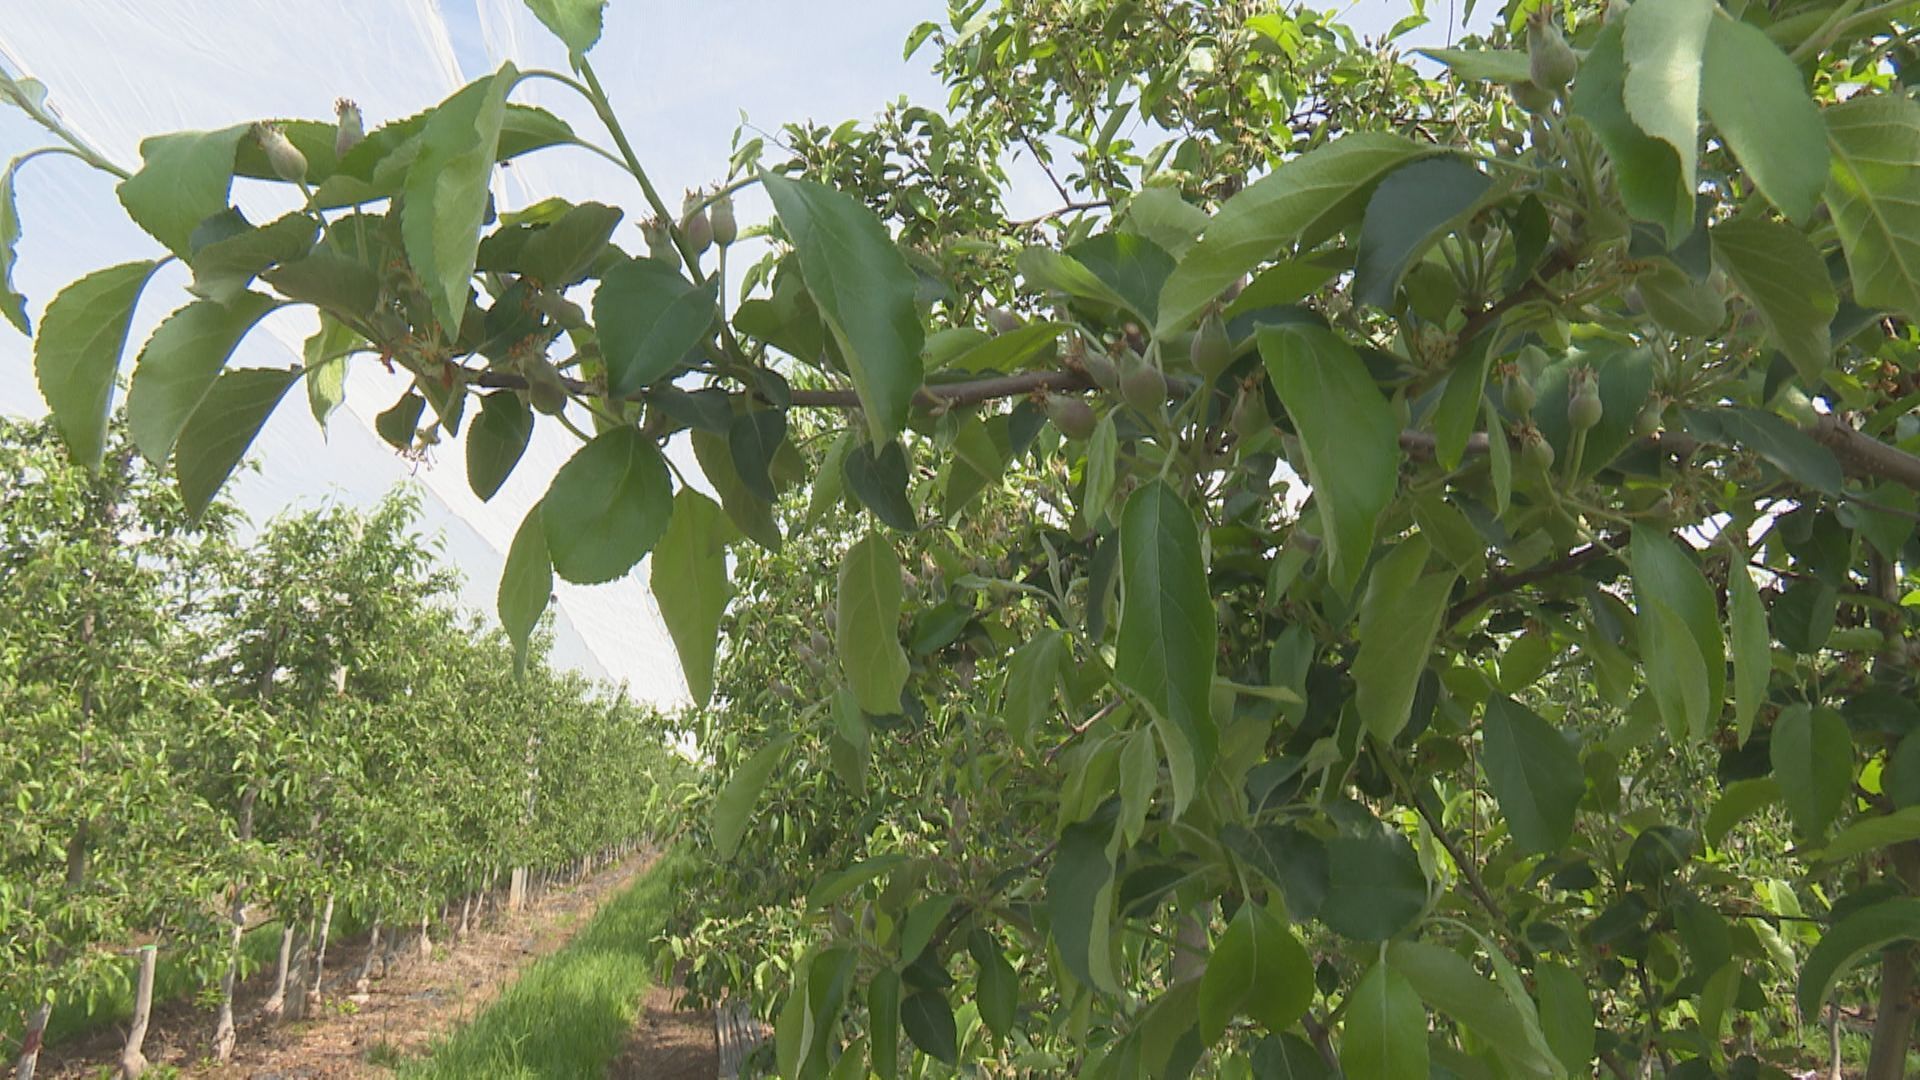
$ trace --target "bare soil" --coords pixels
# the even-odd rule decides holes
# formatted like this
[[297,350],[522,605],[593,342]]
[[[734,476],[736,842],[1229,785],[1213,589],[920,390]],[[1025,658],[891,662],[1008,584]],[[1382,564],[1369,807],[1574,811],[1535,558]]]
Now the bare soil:
[[608,1080],[712,1080],[717,1075],[718,1053],[714,1016],[710,1010],[680,1010],[673,994],[664,988],[650,988],[639,1019],[621,1056],[609,1067]]
[[[152,1065],[172,1065],[185,1076],[213,1080],[337,1080],[391,1076],[387,1064],[423,1054],[432,1043],[477,1015],[529,964],[560,949],[588,921],[601,904],[631,884],[655,858],[643,852],[570,886],[551,888],[520,911],[492,913],[461,942],[436,941],[431,957],[420,958],[415,934],[406,934],[387,977],[374,979],[366,996],[351,995],[349,983],[366,951],[367,935],[329,944],[326,994],[306,1019],[285,1023],[260,1016],[260,1007],[271,991],[272,970],[262,971],[244,983],[236,996],[240,1038],[233,1059],[223,1065],[207,1057],[213,1029],[212,1013],[185,1000],[156,1005],[144,1051]],[[612,1076],[672,1079],[715,1076],[714,1031],[710,1014],[674,1011],[664,991],[651,990],[634,1038]],[[46,1051],[38,1075],[63,1080],[97,1077],[117,1062],[124,1025]],[[700,1072],[695,1048],[705,1048],[705,1072]]]

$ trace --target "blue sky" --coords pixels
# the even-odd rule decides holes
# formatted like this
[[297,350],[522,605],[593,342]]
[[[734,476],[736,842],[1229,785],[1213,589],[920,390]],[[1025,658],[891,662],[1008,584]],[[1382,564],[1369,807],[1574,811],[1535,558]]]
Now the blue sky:
[[[566,56],[515,0],[90,0],[18,6],[0,25],[0,63],[46,81],[63,116],[111,158],[132,166],[143,135],[279,116],[328,117],[336,96],[358,99],[372,124],[414,113],[504,61],[563,69]],[[937,106],[946,97],[924,62],[903,60],[900,45],[914,24],[944,17],[944,3],[865,0],[612,0],[594,62],[657,186],[673,204],[682,190],[722,179],[735,126],[743,119],[770,132],[788,121],[864,119],[898,96]],[[371,420],[405,389],[375,365],[361,365],[349,382],[349,402],[323,435],[296,394],[288,398],[255,445],[262,469],[239,478],[232,492],[255,521],[327,498],[365,505],[402,480],[422,485],[429,524],[467,579],[465,602],[489,613],[501,561],[513,531],[570,449],[563,436],[544,433],[500,495],[483,505],[466,490],[460,447],[452,443],[424,466],[401,460],[371,433]],[[35,317],[59,287],[91,270],[157,254],[156,246],[124,218],[109,179],[65,158],[41,158],[23,169],[16,183],[24,230],[16,279]],[[644,571],[607,587],[560,587],[559,660],[588,672],[626,679],[637,697],[667,705],[684,698],[684,683],[644,581]],[[631,180],[585,152],[560,150],[519,160],[503,176],[497,192],[508,209],[551,194],[640,206]],[[37,416],[44,410],[31,375],[29,342],[0,326],[0,411]],[[242,347],[236,366],[287,366],[312,325],[311,316],[275,316]],[[174,267],[159,274],[137,314],[131,351],[165,313],[186,300],[183,273]],[[558,111],[583,131],[598,132],[590,112],[552,83],[530,83],[515,96]],[[35,126],[11,110],[0,110],[0,157],[10,158],[48,141]],[[1410,9],[1402,0],[1366,0],[1349,14],[1361,32],[1378,33]],[[240,185],[234,196],[256,221],[285,210],[271,192]],[[1043,185],[1025,185],[1013,198],[1014,210],[1051,205]],[[748,197],[740,211],[749,222],[764,214],[763,204]],[[1436,25],[1421,36],[1436,43],[1447,35]]]

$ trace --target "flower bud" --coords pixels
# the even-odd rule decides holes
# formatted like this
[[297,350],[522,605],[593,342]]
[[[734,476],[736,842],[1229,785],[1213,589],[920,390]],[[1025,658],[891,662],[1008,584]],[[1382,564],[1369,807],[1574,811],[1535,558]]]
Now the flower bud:
[[1526,424],[1517,432],[1523,460],[1540,472],[1547,472],[1551,470],[1555,459],[1555,453],[1551,445],[1534,425]]
[[1102,389],[1110,391],[1117,389],[1119,385],[1119,371],[1114,361],[1103,353],[1089,352],[1082,359],[1082,365],[1093,382]]
[[336,101],[337,129],[335,148],[336,158],[344,157],[365,138],[364,120],[358,105],[350,99],[342,98]]
[[1232,343],[1224,320],[1217,308],[1210,309],[1202,319],[1193,337],[1189,352],[1192,365],[1210,383],[1231,365],[1234,357]]
[[663,221],[657,217],[648,219],[641,224],[643,236],[647,244],[650,257],[671,262],[676,258],[669,230]]
[[1243,390],[1232,417],[1232,427],[1238,439],[1245,445],[1255,445],[1274,429],[1273,421],[1267,410],[1263,394],[1257,385]]
[[296,183],[304,181],[307,171],[307,160],[277,126],[262,122],[253,124],[252,134],[264,151],[271,168],[280,179]]
[[1543,89],[1531,81],[1510,84],[1509,89],[1517,105],[1529,113],[1543,113],[1551,110],[1556,96],[1550,91]]
[[1068,395],[1050,395],[1046,397],[1044,406],[1047,416],[1064,435],[1073,440],[1084,440],[1092,436],[1097,425],[1097,419],[1091,407],[1079,397]]
[[689,192],[683,205],[681,228],[690,249],[696,255],[702,254],[712,246],[714,235],[711,223],[696,193]]
[[1659,430],[1663,421],[1666,404],[1664,397],[1656,394],[1652,396],[1645,402],[1636,416],[1634,433],[1642,438],[1651,435]]
[[1537,394],[1526,374],[1516,366],[1508,365],[1505,370],[1505,376],[1502,391],[1502,403],[1508,412],[1518,417],[1529,416],[1537,400]]
[[1556,92],[1568,85],[1577,73],[1579,60],[1544,7],[1536,8],[1529,18],[1527,30],[1530,78],[1532,82],[1542,89],[1551,92]]
[[723,192],[716,196],[708,209],[708,216],[714,242],[724,248],[732,245],[738,237],[738,228],[731,196]]
[[1152,365],[1137,359],[1124,366],[1120,379],[1120,390],[1123,400],[1131,407],[1150,416],[1158,416],[1165,406],[1167,387],[1164,376]]
[[1594,373],[1591,368],[1582,367],[1574,370],[1570,379],[1569,390],[1568,418],[1570,427],[1575,432],[1588,431],[1598,424],[1604,412]]

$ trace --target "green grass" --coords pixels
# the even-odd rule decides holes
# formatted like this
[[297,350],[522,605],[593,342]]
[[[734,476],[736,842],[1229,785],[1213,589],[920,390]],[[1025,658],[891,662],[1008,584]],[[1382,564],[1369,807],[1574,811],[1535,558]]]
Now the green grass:
[[643,879],[606,904],[566,947],[526,969],[484,1013],[437,1045],[428,1057],[404,1065],[398,1071],[409,1080],[431,1080],[484,1077],[494,1080],[553,1080],[600,1077],[624,1046],[652,967],[652,940],[664,924],[676,883],[694,868],[692,856],[676,851],[663,858]]

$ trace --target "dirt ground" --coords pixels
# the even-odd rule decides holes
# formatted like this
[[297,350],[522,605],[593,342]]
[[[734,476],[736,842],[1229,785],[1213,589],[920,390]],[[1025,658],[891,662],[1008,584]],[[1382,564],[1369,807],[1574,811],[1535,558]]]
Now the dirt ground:
[[609,1080],[713,1080],[717,1072],[717,1046],[713,1013],[706,1010],[678,1010],[672,993],[656,986],[648,991],[642,1013],[627,1046],[608,1071]]
[[[364,1000],[353,1000],[347,982],[365,954],[366,936],[329,944],[327,991],[317,1011],[305,1019],[285,1024],[263,1019],[258,1011],[271,990],[272,971],[263,971],[240,987],[236,1011],[241,1018],[238,1045],[232,1061],[219,1065],[206,1057],[213,1026],[213,1014],[184,1001],[157,1005],[144,1049],[151,1064],[174,1066],[185,1076],[215,1080],[340,1080],[391,1076],[383,1064],[415,1055],[483,1010],[524,967],[562,947],[607,899],[626,887],[652,862],[652,855],[638,854],[573,886],[552,889],[520,912],[495,915],[456,946],[441,940],[430,958],[420,959],[412,939],[406,940],[388,977],[375,980]],[[714,1031],[710,1014],[675,1011],[665,991],[651,990],[629,1046],[610,1075],[675,1080],[716,1075]],[[77,1042],[50,1049],[43,1055],[39,1076],[65,1080],[96,1077],[116,1061],[125,1026],[116,1026]]]

